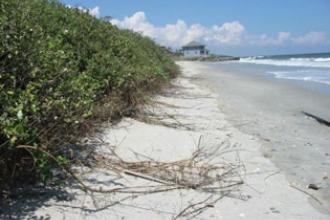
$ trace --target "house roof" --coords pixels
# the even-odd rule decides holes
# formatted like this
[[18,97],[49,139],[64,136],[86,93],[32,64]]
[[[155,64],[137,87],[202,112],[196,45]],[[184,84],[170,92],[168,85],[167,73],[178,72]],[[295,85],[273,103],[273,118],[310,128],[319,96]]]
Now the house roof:
[[192,41],[187,44],[183,46],[182,47],[182,48],[195,47],[199,47],[203,46],[204,48],[205,45],[195,41]]

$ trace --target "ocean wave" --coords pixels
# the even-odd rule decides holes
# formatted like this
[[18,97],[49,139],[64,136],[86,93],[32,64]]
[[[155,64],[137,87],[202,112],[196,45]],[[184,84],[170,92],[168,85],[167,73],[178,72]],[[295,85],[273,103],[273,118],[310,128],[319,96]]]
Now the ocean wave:
[[295,71],[269,71],[266,73],[273,74],[276,78],[289,79],[296,80],[309,81],[326,84],[330,85],[330,72],[318,72],[307,70],[297,70]]
[[319,62],[329,62],[330,60],[330,58],[315,58],[314,61]]
[[320,62],[329,62],[330,60],[330,58],[290,58],[291,61],[305,61]]
[[279,59],[262,59],[255,57],[248,57],[246,58],[241,58],[239,62],[242,63],[246,63],[261,64],[266,65],[283,66],[304,67],[326,68],[330,68],[330,57],[322,58],[299,58]]

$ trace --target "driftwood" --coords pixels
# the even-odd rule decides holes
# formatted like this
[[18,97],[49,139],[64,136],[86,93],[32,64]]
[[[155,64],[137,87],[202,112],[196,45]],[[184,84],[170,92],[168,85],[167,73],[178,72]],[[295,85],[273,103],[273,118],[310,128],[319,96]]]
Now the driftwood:
[[314,119],[321,124],[326,125],[324,126],[329,126],[330,128],[330,121],[328,121],[315,115],[308,113],[304,111],[302,111],[303,114]]

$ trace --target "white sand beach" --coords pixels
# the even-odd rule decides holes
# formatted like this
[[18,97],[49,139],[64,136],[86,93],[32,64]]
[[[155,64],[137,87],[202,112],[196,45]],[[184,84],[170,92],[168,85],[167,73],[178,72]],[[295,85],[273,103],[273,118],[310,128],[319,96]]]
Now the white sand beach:
[[[329,134],[330,128],[314,119],[305,115],[303,112],[309,112],[329,121],[330,115],[330,96],[328,92],[330,87],[324,84],[295,80],[278,79],[258,71],[257,66],[248,66],[237,63],[228,63],[210,64],[200,63],[194,65],[202,75],[204,80],[200,80],[202,87],[207,87],[217,94],[221,109],[225,113],[227,121],[243,132],[259,138],[262,143],[262,151],[264,155],[272,160],[279,169],[283,171],[288,181],[293,182],[305,187],[313,183],[320,189],[307,191],[322,201],[322,206],[311,199],[311,204],[322,211],[330,213],[330,181],[329,177],[330,163],[329,150],[330,138]],[[247,68],[256,68],[253,72],[246,71]]]
[[[207,192],[196,189],[181,189],[165,192],[133,196],[129,194],[113,193],[109,194],[99,193],[86,193],[75,187],[66,187],[68,195],[65,199],[54,196],[48,199],[38,206],[38,202],[44,195],[35,198],[31,197],[27,198],[17,205],[13,215],[23,219],[99,219],[130,219],[134,220],[157,219],[217,219],[288,219],[292,220],[329,219],[329,215],[315,208],[312,204],[323,203],[301,183],[288,180],[283,170],[277,167],[265,154],[262,150],[266,143],[259,136],[243,132],[230,120],[230,116],[225,112],[224,103],[219,102],[219,97],[210,87],[202,86],[197,82],[205,70],[201,64],[190,62],[178,62],[183,74],[173,82],[175,86],[163,94],[154,97],[155,104],[145,110],[159,122],[176,125],[172,127],[130,118],[124,118],[116,125],[104,124],[104,131],[96,136],[109,144],[98,145],[97,152],[109,159],[113,153],[113,145],[117,154],[127,161],[149,160],[153,161],[170,162],[190,158],[193,152],[199,148],[203,149],[212,160],[204,163],[229,163],[241,165],[236,171],[245,182],[223,197],[215,192]],[[105,189],[124,186],[128,187],[154,185],[155,182],[122,173],[120,179],[113,179],[113,171],[100,167],[84,175],[84,182],[90,186]],[[187,207],[199,203],[199,207],[206,207],[200,213],[196,212],[197,216],[182,213]],[[84,168],[77,167],[78,171]]]

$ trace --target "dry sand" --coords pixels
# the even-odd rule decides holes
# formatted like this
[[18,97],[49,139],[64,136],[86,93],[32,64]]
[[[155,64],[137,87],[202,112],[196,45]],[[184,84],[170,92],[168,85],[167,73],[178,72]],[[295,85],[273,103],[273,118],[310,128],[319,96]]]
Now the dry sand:
[[262,151],[264,155],[272,160],[278,168],[284,172],[288,181],[304,186],[314,184],[318,186],[320,190],[307,190],[322,201],[322,206],[311,200],[311,204],[323,212],[330,213],[330,134],[330,128],[303,114],[303,110],[328,120],[330,119],[330,96],[317,88],[326,88],[313,83],[279,79],[268,76],[263,73],[245,71],[245,67],[235,63],[220,63],[216,64],[194,63],[194,69],[204,77],[197,82],[202,82],[202,86],[210,88],[217,94],[221,109],[225,114],[228,121],[243,132],[259,138],[262,142]]
[[[198,140],[202,137],[199,147],[214,149],[217,145],[229,150],[228,154],[221,155],[213,160],[237,162],[237,153],[246,168],[239,170],[245,182],[240,188],[240,192],[234,192],[223,198],[193,219],[307,219],[329,219],[329,216],[321,213],[312,207],[309,202],[310,196],[290,186],[283,173],[269,159],[264,157],[260,150],[263,143],[257,137],[243,133],[226,121],[226,115],[220,110],[217,95],[209,90],[196,85],[199,72],[195,64],[188,62],[178,62],[182,69],[183,75],[174,81],[176,87],[166,94],[155,97],[156,101],[163,103],[149,108],[155,115],[164,116],[163,121],[179,125],[178,129],[165,126],[146,123],[129,118],[125,118],[119,123],[115,125],[104,125],[106,129],[98,136],[104,141],[116,146],[117,153],[126,160],[135,161],[139,157],[146,157],[165,162],[189,158],[198,146]],[[211,194],[194,190],[179,190],[139,196],[134,198],[121,194],[87,194],[74,187],[67,187],[66,192],[61,194],[55,192],[51,197],[49,192],[40,193],[37,197],[33,195],[20,201],[7,210],[13,216],[22,219],[48,219],[165,219],[172,219],[190,204],[205,200]],[[155,184],[143,179],[124,175],[122,179],[113,179],[111,171],[100,168],[90,173],[85,175],[84,181],[90,185],[104,188],[123,185],[130,186],[134,185],[143,186]],[[112,153],[108,145],[102,145],[96,150],[106,157]],[[304,186],[294,185],[300,189],[305,190]]]

